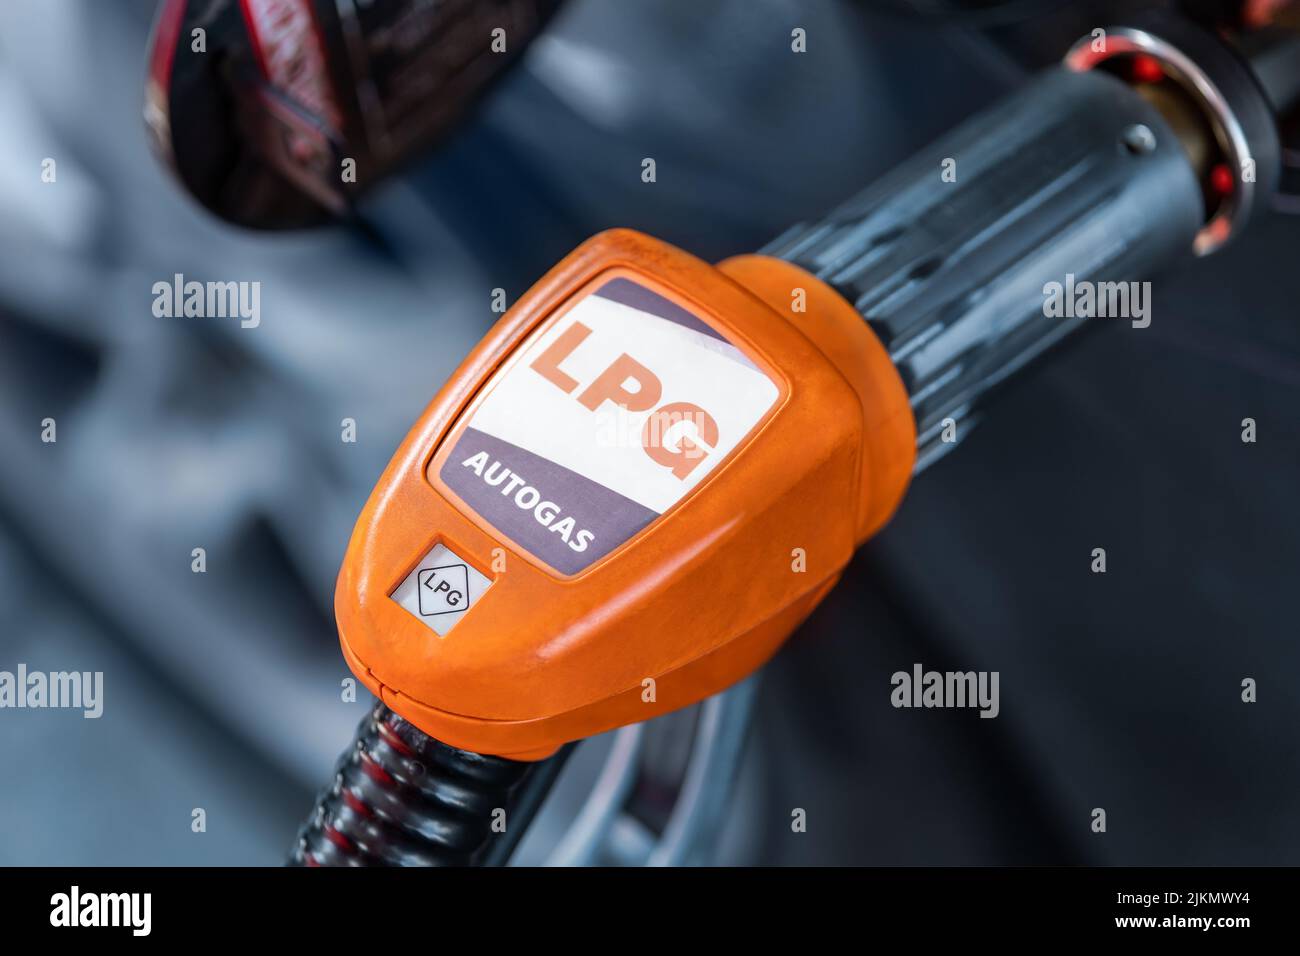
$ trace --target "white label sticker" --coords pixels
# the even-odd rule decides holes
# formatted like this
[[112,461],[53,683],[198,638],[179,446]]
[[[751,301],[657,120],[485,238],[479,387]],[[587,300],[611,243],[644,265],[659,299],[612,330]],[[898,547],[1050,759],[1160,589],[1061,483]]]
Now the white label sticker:
[[440,636],[446,635],[480,599],[493,582],[440,542],[430,550],[414,569],[391,594],[392,599]]
[[577,573],[648,525],[700,483],[750,432],[780,397],[777,385],[719,332],[697,316],[644,285],[626,278],[613,278],[582,299],[523,347],[519,359],[491,384],[437,475],[487,521],[563,574]]

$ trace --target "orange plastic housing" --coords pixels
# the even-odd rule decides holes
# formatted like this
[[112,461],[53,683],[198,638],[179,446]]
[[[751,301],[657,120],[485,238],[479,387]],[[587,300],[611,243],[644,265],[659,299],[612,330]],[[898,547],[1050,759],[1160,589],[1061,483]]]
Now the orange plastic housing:
[[[741,680],[765,662],[833,586],[857,545],[886,522],[902,498],[914,464],[915,429],[905,388],[884,349],[852,307],[824,283],[782,260],[747,255],[712,266],[666,244],[629,230],[614,230],[585,242],[544,277],[494,327],[429,405],[384,472],[358,520],[339,576],[335,604],[342,648],[351,670],[389,706],[431,736],[462,749],[526,760],[544,759],[565,743],[693,704]],[[495,375],[533,334],[540,335],[605,275],[636,277],[722,334],[777,385],[778,398],[747,438],[662,516],[578,573],[561,573],[500,532],[438,479],[436,466]],[[439,542],[491,580],[490,590],[442,637],[394,601],[394,589]]]

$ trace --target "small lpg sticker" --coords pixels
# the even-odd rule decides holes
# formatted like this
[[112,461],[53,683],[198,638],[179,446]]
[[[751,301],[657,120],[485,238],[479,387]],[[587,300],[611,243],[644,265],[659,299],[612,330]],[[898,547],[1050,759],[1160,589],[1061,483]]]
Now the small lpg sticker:
[[419,570],[418,575],[418,600],[421,617],[467,610],[469,606],[467,576],[467,565],[458,564],[454,565]]
[[428,552],[415,568],[391,594],[392,599],[440,636],[446,635],[451,629],[491,586],[492,582],[440,542]]

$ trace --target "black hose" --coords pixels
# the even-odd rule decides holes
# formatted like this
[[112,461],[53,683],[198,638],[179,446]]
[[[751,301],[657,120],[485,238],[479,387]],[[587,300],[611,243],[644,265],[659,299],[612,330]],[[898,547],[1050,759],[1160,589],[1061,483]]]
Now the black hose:
[[[340,757],[332,783],[319,795],[313,812],[300,831],[288,863],[295,866],[443,866],[504,864],[555,779],[570,748],[536,764],[458,750],[432,738],[378,702],[360,725],[352,746]],[[505,828],[493,827],[501,816],[504,811]]]
[[[918,431],[917,472],[951,450],[978,418],[979,406],[1003,381],[1084,324],[1088,312],[1071,308],[1049,316],[1047,284],[1081,281],[1080,289],[1100,284],[1117,289],[1190,252],[1204,215],[1201,187],[1179,139],[1160,112],[1124,81],[1098,72],[1075,73],[1061,68],[1041,74],[1033,83],[965,123],[823,219],[794,226],[763,250],[822,278],[856,307],[890,353],[910,394]],[[1149,149],[1127,149],[1124,136],[1143,129],[1152,136]]]

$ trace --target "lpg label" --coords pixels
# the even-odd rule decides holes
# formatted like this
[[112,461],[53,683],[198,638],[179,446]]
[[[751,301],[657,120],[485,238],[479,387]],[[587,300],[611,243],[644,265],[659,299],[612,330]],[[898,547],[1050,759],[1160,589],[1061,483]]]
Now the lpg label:
[[493,381],[440,467],[439,478],[486,521],[563,575],[578,573],[647,526],[696,486],[750,433],[780,397],[777,385],[730,342],[698,316],[638,282],[622,277],[610,279],[579,301],[522,347],[520,357]]

